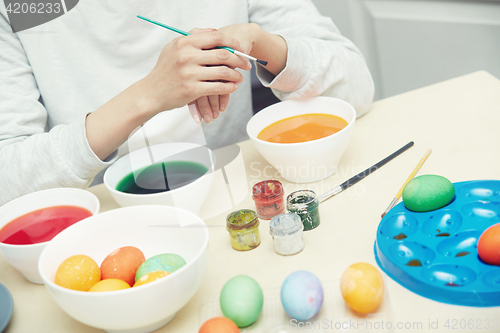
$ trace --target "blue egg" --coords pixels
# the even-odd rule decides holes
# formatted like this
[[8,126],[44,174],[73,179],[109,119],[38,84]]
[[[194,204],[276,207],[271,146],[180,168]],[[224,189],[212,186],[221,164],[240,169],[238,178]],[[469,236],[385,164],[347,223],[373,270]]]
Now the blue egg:
[[296,271],[288,276],[283,283],[281,290],[281,301],[285,310],[291,317],[300,321],[305,321],[311,319],[320,311],[324,298],[324,294],[321,282],[313,273],[306,271]]

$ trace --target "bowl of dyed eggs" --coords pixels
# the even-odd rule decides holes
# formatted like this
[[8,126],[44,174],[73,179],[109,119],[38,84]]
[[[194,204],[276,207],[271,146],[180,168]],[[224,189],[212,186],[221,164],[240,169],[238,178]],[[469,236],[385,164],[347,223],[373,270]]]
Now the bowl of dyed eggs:
[[136,150],[121,158],[108,168],[104,175],[104,183],[111,195],[121,207],[139,205],[166,205],[185,209],[198,214],[209,192],[213,180],[215,161],[215,155],[208,147],[188,143],[165,143],[151,146]]
[[0,255],[12,266],[16,269],[30,282],[40,284],[44,283],[38,271],[38,260],[41,253],[51,239],[66,228],[81,220],[99,213],[100,203],[96,196],[89,192],[81,189],[65,188],[58,188],[35,192],[16,199],[0,207]]
[[353,131],[356,118],[356,111],[350,104],[339,99],[328,97],[316,97],[309,99],[295,101],[291,100],[274,104],[262,110],[252,117],[247,125],[247,133],[257,149],[269,163],[277,169],[285,180],[298,183],[306,183],[318,181],[331,175],[337,170],[338,164],[349,142]]
[[[207,263],[209,234],[207,227],[201,218],[191,212],[175,207],[159,205],[150,205],[121,208],[93,216],[65,230],[55,237],[42,252],[39,262],[39,270],[46,287],[54,301],[69,315],[84,324],[111,332],[151,332],[167,324],[184,305],[193,297],[201,283]],[[83,272],[78,272],[99,281],[99,277],[107,274],[110,279],[121,278],[108,273],[117,272],[121,269],[117,265],[105,269],[106,263],[111,264],[118,262],[120,256],[132,258],[133,262],[127,267],[132,266],[136,269],[138,264],[142,262],[137,270],[147,275],[150,270],[159,271],[171,267],[162,260],[163,254],[184,259],[173,272],[144,282],[150,282],[137,286],[118,290],[99,292],[82,291],[90,288],[75,290],[64,287],[73,285],[62,280],[72,276],[65,274],[59,277],[58,270],[70,269],[72,265],[60,265],[74,256],[85,256],[87,264],[81,266]],[[125,248],[140,250],[144,256],[131,254],[126,256]],[[91,288],[106,280],[102,280],[89,287]],[[148,268],[145,261],[151,261]]]

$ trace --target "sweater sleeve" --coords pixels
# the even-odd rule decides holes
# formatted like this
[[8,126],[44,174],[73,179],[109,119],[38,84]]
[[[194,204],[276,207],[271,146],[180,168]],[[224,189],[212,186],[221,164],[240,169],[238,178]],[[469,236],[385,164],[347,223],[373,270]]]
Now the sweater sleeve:
[[[40,94],[31,68],[21,43],[17,36],[12,30],[5,16],[0,13],[0,43],[1,47],[0,56],[0,205],[25,194],[39,190],[58,187],[74,187],[83,188],[88,186],[96,174],[112,162],[103,162],[94,154],[87,141],[85,130],[85,116],[81,117],[71,124],[54,126],[49,132],[45,131],[48,116],[47,111],[40,101]],[[111,156],[107,158],[112,160],[115,156]]]
[[309,0],[249,0],[249,21],[260,25],[264,30],[281,36],[285,39],[288,49],[286,67],[276,77],[261,66],[257,66],[257,75],[265,87],[271,88],[276,96],[281,100],[307,98],[321,95],[339,98],[348,102],[355,108],[358,117],[366,113],[369,109],[373,100],[374,92],[374,86],[372,78],[362,54],[352,42],[341,35],[339,31],[330,18],[321,16],[314,4]]

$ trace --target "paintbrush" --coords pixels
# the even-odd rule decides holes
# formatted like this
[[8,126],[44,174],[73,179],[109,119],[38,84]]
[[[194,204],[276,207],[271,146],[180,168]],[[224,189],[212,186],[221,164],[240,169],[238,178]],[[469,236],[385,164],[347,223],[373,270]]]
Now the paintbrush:
[[319,202],[322,202],[335,195],[339,193],[358,182],[390,161],[414,145],[413,140],[392,154],[375,164],[371,167],[352,177],[343,183],[331,190],[325,193],[318,197]]
[[[162,27],[186,36],[191,35],[190,33],[184,31],[153,20],[147,18],[139,15],[137,15],[137,17],[146,21]],[[266,61],[260,60],[256,58],[228,47],[224,47],[220,46],[222,47],[215,47],[219,49],[224,49],[234,54],[245,58],[251,60],[255,61],[260,64],[264,66],[265,66],[269,63]]]
[[382,218],[394,207],[401,197],[404,189],[410,180],[412,180],[419,170],[428,157],[432,151],[433,150],[429,149],[410,175],[405,182],[387,208],[382,214],[381,216]]

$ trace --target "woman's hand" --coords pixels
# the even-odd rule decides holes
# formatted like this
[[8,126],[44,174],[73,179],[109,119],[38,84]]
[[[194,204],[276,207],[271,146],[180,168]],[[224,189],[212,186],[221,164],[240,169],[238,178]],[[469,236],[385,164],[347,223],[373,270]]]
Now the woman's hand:
[[211,30],[201,32],[188,36],[178,37],[164,47],[154,68],[142,81],[140,85],[143,93],[143,102],[151,115],[151,117],[160,112],[180,107],[192,102],[203,96],[215,95],[216,96],[229,94],[235,91],[243,79],[242,75],[234,68],[249,69],[250,65],[248,61],[225,50],[214,48],[218,46],[227,46],[239,50],[243,49],[239,41],[220,32]]
[[[236,50],[252,56],[258,59],[268,61],[268,65],[265,68],[274,75],[278,75],[286,66],[287,54],[288,49],[285,40],[280,36],[269,33],[261,29],[260,26],[254,23],[247,23],[245,24],[235,24],[224,27],[218,30],[224,34],[233,37],[241,43],[241,49]],[[202,118],[208,123],[217,118],[220,112],[223,112],[227,105],[229,100],[229,94],[221,94],[217,95],[203,96],[192,102],[195,107],[191,109],[192,115],[196,122],[200,122]],[[198,33],[202,31],[211,30],[209,29],[201,30],[195,29],[191,33]],[[247,67],[242,69],[251,69],[251,64]]]
[[[221,112],[225,110],[228,104],[230,98],[230,94],[222,94],[219,95],[202,96],[195,100],[190,103],[190,111],[193,118],[197,123],[201,123],[202,119],[209,124],[213,119],[217,119]],[[196,34],[204,32],[217,31],[216,29],[200,29],[196,28],[188,32],[192,34]],[[247,61],[248,64],[246,68],[242,68],[247,70],[251,69],[251,64]],[[237,51],[242,51],[241,46]]]
[[144,78],[133,84],[86,117],[86,134],[89,145],[95,154],[102,160],[106,158],[127,140],[131,133],[158,113],[163,111],[181,107],[198,99],[203,96],[212,96],[227,95],[235,91],[243,79],[242,75],[234,68],[249,69],[250,65],[248,61],[231,53],[227,50],[215,49],[216,46],[228,46],[234,49],[242,50],[240,42],[235,39],[217,31],[205,31],[193,35],[180,37],[167,44],[163,49],[153,70]]
[[286,42],[281,36],[273,34],[263,30],[260,26],[254,23],[248,23],[244,24],[235,24],[223,27],[223,28],[217,30],[238,40],[242,45],[243,52],[260,60],[268,61],[268,65],[264,67],[271,73],[277,75],[285,68],[287,60],[287,54],[288,50]]

